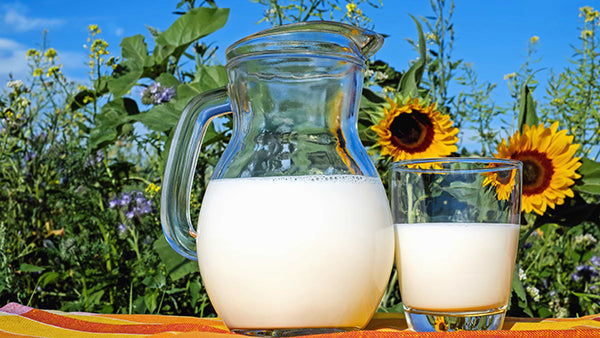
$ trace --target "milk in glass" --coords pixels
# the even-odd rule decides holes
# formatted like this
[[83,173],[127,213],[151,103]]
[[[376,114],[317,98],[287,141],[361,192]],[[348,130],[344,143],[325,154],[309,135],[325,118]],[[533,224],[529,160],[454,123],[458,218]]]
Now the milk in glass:
[[467,311],[499,308],[507,304],[516,256],[519,230],[518,224],[467,223],[421,223],[419,224],[396,224],[396,258],[401,276],[400,288],[403,304],[414,309],[438,311]]

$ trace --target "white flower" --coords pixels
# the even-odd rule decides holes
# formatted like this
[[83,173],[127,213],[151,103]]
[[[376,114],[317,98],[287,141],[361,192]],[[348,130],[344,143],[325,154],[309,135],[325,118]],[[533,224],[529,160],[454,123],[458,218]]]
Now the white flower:
[[28,98],[21,96],[16,100],[16,104],[18,108],[23,109],[24,109],[30,105],[30,102]]
[[597,241],[597,239],[591,234],[587,234],[583,235],[577,235],[574,240],[576,245],[580,245],[587,246],[595,244]]
[[24,85],[23,81],[19,80],[12,80],[7,82],[7,87],[15,89],[22,87]]
[[537,302],[541,299],[540,298],[539,289],[538,289],[534,286],[527,286],[526,290],[536,303]]
[[377,71],[374,76],[374,80],[379,81],[386,80],[388,77],[389,76],[385,73]]
[[556,318],[566,318],[568,316],[568,312],[566,308],[562,307],[559,307],[555,314]]
[[527,276],[525,272],[522,268],[519,267],[518,275],[520,280],[522,281],[526,280]]

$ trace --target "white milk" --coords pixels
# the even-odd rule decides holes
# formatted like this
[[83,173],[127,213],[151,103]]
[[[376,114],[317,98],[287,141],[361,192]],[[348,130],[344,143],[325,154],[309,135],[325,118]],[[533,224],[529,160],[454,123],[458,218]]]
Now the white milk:
[[388,283],[394,256],[394,233],[386,194],[378,178],[346,176],[302,176],[289,178],[249,178],[212,180],[208,185],[199,218],[197,243],[198,261],[202,277],[213,306],[229,328],[364,327],[372,316]]
[[404,305],[415,309],[445,311],[477,310],[498,308],[507,305],[516,255],[519,229],[519,225],[505,224],[459,223],[452,224],[442,223],[425,223],[423,224],[396,224],[396,260],[400,276],[400,287],[402,300]]

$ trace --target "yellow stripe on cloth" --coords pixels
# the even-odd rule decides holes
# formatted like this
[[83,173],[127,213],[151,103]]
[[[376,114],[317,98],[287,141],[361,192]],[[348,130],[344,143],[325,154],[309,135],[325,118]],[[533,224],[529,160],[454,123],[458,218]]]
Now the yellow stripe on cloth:
[[[103,314],[72,312],[68,313],[57,311],[35,309],[15,303],[9,303],[0,309],[0,337],[18,337],[22,336],[35,337],[63,337],[67,336],[86,337],[189,337],[231,337],[231,334],[220,319],[199,318],[186,316],[149,315]],[[347,332],[328,335],[319,335],[310,337],[333,338],[412,337],[525,337],[535,338],[550,337],[581,337],[600,336],[600,315],[594,315],[577,318],[564,319],[506,318],[502,331],[466,331],[446,333],[439,332],[417,333],[409,331],[403,313],[376,313],[373,319],[364,330]]]
[[84,332],[77,330],[70,330],[46,324],[17,315],[7,315],[0,312],[0,336],[3,336],[2,332],[31,337],[76,337],[116,337],[127,337],[131,338],[132,334],[113,334],[90,332]]
[[560,318],[562,319],[550,318],[543,319],[535,318],[514,318],[510,317],[506,318],[503,329],[507,330],[515,331],[530,330],[556,330],[579,329],[589,328],[590,329],[600,329],[600,315],[590,315],[578,318]]
[[66,313],[58,311],[46,311],[32,308],[15,303],[10,303],[0,309],[1,318],[0,323],[0,330],[20,334],[37,335],[48,337],[69,335],[99,334],[108,335],[117,334],[121,336],[147,336],[159,333],[175,332],[218,333],[230,333],[220,321],[190,317],[159,316],[145,315],[100,315],[85,313]]

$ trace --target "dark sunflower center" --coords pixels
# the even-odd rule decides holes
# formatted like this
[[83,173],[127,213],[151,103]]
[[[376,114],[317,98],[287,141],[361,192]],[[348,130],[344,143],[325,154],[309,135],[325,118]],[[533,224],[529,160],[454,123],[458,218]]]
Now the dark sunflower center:
[[548,188],[554,174],[554,167],[546,155],[536,150],[527,151],[518,153],[512,158],[522,161],[523,163],[523,195],[531,195],[540,194]]
[[394,119],[389,127],[392,135],[391,140],[395,146],[407,152],[412,153],[422,152],[428,148],[432,143],[434,134],[433,125],[428,115],[414,110],[411,114],[401,114]]
[[498,183],[502,184],[503,185],[507,185],[511,180],[511,176],[512,172],[511,171],[501,170],[503,171],[498,172],[496,179],[497,179]]

